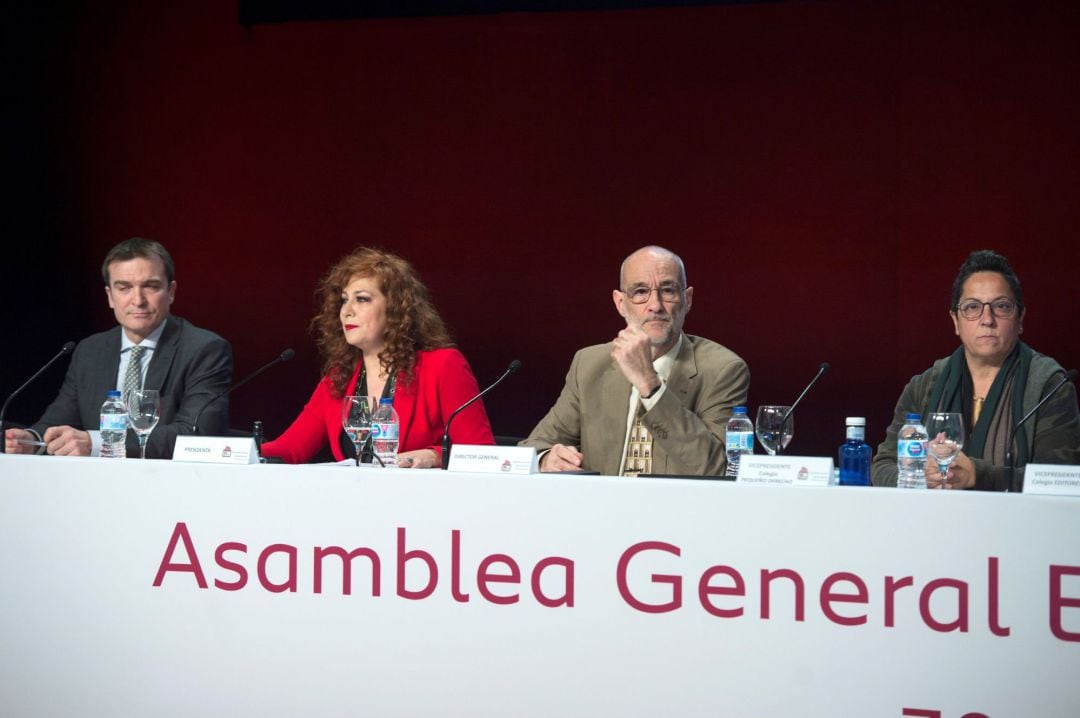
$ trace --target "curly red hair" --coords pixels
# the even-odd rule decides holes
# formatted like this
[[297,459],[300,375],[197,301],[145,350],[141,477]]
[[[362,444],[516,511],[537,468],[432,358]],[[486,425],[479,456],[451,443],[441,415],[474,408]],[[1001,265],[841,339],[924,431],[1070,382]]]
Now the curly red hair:
[[379,355],[380,364],[387,373],[407,383],[411,381],[417,351],[454,346],[446,326],[430,301],[427,289],[412,266],[404,259],[379,249],[360,247],[336,262],[320,281],[316,294],[321,297],[321,311],[312,319],[311,327],[323,361],[323,373],[330,378],[334,396],[343,396],[354,369],[363,357],[362,351],[346,342],[340,319],[341,293],[355,277],[373,278],[386,298],[386,347]]

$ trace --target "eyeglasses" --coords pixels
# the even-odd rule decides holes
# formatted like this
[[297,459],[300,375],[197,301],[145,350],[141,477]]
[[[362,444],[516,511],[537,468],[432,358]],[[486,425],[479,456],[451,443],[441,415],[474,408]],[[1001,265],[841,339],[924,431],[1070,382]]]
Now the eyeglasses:
[[665,303],[677,303],[681,301],[683,290],[679,285],[664,285],[654,288],[640,286],[634,287],[627,291],[622,292],[633,304],[643,304],[647,302],[654,291],[658,294],[659,298]]
[[1000,298],[989,302],[981,302],[973,299],[961,302],[956,308],[959,314],[965,319],[971,321],[979,319],[983,314],[983,308],[988,306],[994,317],[1001,319],[1009,319],[1015,315],[1017,306],[1015,302],[1006,298]]

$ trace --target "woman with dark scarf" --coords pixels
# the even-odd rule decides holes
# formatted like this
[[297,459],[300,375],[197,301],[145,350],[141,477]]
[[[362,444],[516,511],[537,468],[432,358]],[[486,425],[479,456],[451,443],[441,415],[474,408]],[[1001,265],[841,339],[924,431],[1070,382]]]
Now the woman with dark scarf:
[[872,482],[878,486],[897,485],[897,436],[908,412],[918,412],[925,418],[931,412],[957,412],[963,414],[967,437],[964,447],[943,478],[934,462],[927,462],[927,488],[994,490],[1020,490],[1023,473],[1010,470],[1029,463],[1080,464],[1080,417],[1075,386],[1069,383],[1059,389],[1014,435],[1014,427],[1045,395],[1060,383],[1066,372],[1054,359],[1038,353],[1019,340],[1026,311],[1019,279],[1005,257],[985,249],[969,254],[954,282],[950,312],[961,346],[950,356],[936,361],[929,370],[912,378],[901,395],[884,442],[880,444],[872,466]]

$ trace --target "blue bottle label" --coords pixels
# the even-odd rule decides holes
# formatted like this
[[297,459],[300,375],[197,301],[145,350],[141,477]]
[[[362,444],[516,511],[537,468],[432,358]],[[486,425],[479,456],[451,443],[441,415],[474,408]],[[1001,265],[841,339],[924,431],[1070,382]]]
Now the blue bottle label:
[[925,440],[912,440],[902,440],[898,441],[898,457],[916,459],[925,458],[927,449]]
[[126,431],[128,427],[128,418],[126,414],[101,414],[99,427],[101,431],[105,432],[110,431]]
[[395,423],[381,423],[377,422],[372,424],[372,436],[374,440],[397,440],[399,437],[399,425]]

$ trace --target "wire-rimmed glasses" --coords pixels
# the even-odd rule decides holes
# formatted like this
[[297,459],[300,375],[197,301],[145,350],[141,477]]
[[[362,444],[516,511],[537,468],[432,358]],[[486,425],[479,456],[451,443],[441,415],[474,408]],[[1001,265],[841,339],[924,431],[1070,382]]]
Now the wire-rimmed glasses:
[[956,310],[959,315],[966,320],[973,321],[980,319],[983,315],[984,307],[989,307],[993,317],[1000,319],[1010,319],[1016,314],[1017,303],[1008,298],[1000,297],[989,302],[984,302],[974,299],[963,300],[957,305]]
[[633,304],[642,304],[647,303],[653,292],[657,293],[661,301],[668,304],[672,304],[681,302],[683,297],[683,288],[675,283],[664,283],[657,287],[650,287],[643,285],[636,285],[631,287],[625,291],[620,290]]

